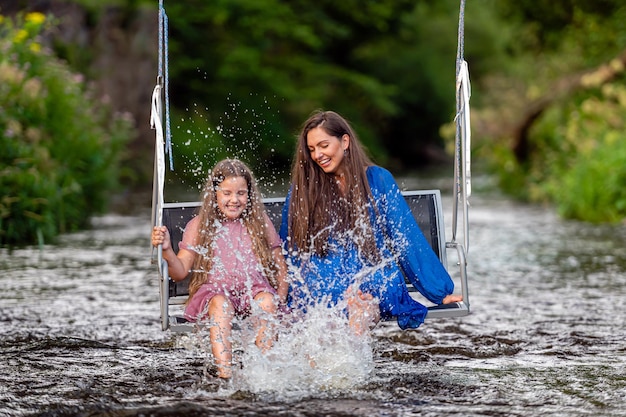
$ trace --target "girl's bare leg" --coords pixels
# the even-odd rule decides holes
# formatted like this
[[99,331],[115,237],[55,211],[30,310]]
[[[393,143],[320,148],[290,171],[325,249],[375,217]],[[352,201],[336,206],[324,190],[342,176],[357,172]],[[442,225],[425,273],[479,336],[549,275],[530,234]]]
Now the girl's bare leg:
[[232,344],[231,339],[232,325],[232,321],[234,317],[234,309],[228,299],[223,295],[216,295],[209,301],[208,310],[208,314],[211,325],[209,331],[212,350],[218,371],[218,377],[223,378],[230,378],[232,375]]
[[[262,318],[258,320],[258,330],[256,340],[256,344],[264,353],[271,348],[273,341],[274,333],[268,323],[268,319]],[[274,295],[267,292],[261,292],[255,296],[254,299],[259,305],[263,311],[272,315],[276,313],[277,309]]]

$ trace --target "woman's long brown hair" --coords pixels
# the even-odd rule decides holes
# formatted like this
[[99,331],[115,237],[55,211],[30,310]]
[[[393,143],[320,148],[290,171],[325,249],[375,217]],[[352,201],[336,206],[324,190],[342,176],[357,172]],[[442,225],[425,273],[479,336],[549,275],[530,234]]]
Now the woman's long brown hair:
[[262,199],[252,172],[247,165],[237,159],[226,159],[217,163],[209,175],[202,192],[202,205],[199,211],[199,235],[196,243],[198,247],[198,255],[194,261],[193,272],[189,287],[189,300],[206,281],[213,264],[212,243],[216,235],[216,231],[219,223],[223,218],[217,203],[216,191],[219,185],[226,179],[232,177],[243,177],[247,184],[248,197],[246,207],[241,215],[241,219],[252,241],[254,252],[263,267],[264,274],[275,288],[277,267],[273,261],[267,230],[270,225],[266,224],[266,218]]
[[[373,164],[350,125],[343,117],[333,111],[315,111],[304,124],[298,138],[292,169],[292,183],[288,222],[289,247],[307,253],[314,253],[321,256],[327,255],[329,238],[335,232],[351,231],[350,238],[354,240],[361,253],[372,263],[380,260],[367,208],[372,200],[371,191],[367,180],[366,169]],[[326,173],[313,161],[307,143],[307,136],[310,130],[320,127],[328,134],[340,140],[345,134],[351,138],[343,160],[345,175],[345,194],[342,193],[334,176]]]

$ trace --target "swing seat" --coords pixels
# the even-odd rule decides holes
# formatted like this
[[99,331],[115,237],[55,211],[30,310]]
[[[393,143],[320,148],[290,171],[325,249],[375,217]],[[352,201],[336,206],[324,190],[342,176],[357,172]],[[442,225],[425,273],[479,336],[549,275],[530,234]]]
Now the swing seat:
[[[446,242],[444,234],[444,222],[440,190],[423,190],[421,191],[404,191],[403,195],[409,206],[423,234],[444,266],[448,270],[447,257],[447,250],[456,248],[457,258],[458,276],[449,270],[453,279],[460,281],[462,294],[464,301],[442,305],[430,306],[426,319],[435,318],[462,317],[469,314],[469,309],[465,252],[463,246],[455,242]],[[188,287],[190,276],[179,282],[175,282],[169,277],[167,262],[162,259],[160,282],[160,304],[162,329],[177,332],[185,332],[193,330],[193,324],[184,318],[184,304],[188,296]],[[186,202],[182,203],[163,203],[163,225],[167,227],[170,232],[172,247],[177,253],[185,225],[197,214],[201,202]],[[267,198],[263,200],[267,213],[278,231],[285,199],[281,198]],[[426,305],[428,304],[407,279],[406,282],[411,296]]]

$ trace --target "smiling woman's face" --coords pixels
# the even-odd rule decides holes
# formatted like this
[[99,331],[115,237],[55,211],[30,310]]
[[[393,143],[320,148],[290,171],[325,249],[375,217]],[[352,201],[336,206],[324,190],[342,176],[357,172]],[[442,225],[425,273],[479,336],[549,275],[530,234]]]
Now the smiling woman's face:
[[312,160],[320,166],[324,172],[328,174],[340,175],[344,172],[342,165],[344,160],[345,152],[349,145],[349,135],[344,135],[340,138],[327,134],[321,127],[317,127],[308,131],[307,138],[307,144]]

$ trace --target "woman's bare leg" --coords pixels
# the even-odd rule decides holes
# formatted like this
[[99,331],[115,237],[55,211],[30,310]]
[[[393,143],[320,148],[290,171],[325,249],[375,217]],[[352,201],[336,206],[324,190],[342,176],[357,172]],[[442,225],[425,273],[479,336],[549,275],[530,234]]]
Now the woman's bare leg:
[[[256,344],[264,353],[272,347],[274,335],[270,325],[268,327],[268,320],[264,318],[259,319],[257,324],[258,328],[256,340]],[[275,315],[277,308],[274,295],[267,292],[261,292],[254,297],[254,300],[258,303],[262,310],[269,314]]]
[[232,375],[232,343],[231,339],[232,325],[232,321],[234,317],[234,310],[228,299],[223,295],[216,295],[209,301],[208,310],[208,314],[211,325],[209,331],[212,351],[218,371],[218,377],[223,378],[230,378]]

